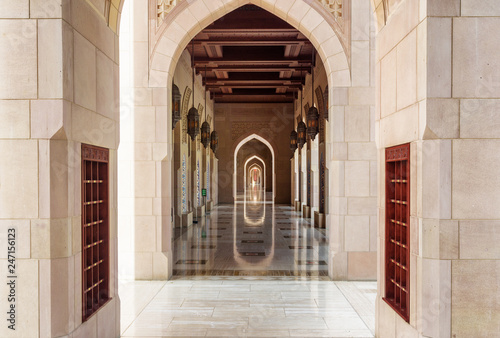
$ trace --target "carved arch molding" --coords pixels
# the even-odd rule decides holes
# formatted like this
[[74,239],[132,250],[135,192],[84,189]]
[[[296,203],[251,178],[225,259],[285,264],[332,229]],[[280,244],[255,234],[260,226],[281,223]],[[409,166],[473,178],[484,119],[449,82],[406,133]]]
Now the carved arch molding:
[[[152,39],[156,42],[159,37],[157,35],[160,31],[160,27],[166,22],[169,15],[179,3],[187,2],[187,0],[149,0],[151,29]],[[316,0],[324,6],[332,15],[340,30],[339,34],[342,41],[348,41],[350,25],[346,25],[346,19],[350,14],[350,4],[351,0]],[[108,25],[115,33],[119,33],[119,28],[120,18],[124,0],[104,0],[103,12],[92,6],[106,21]],[[391,2],[390,7],[388,0],[370,0],[371,2],[373,11],[377,20],[379,30],[384,26],[389,16],[399,4],[403,0],[395,0]],[[86,1],[91,4],[89,0]]]
[[[333,28],[337,33],[346,53],[348,60],[350,60],[350,47],[351,27],[350,23],[351,7],[351,0],[314,0],[310,5],[319,9],[323,6],[330,15],[325,15],[324,11],[319,11],[325,19]],[[174,18],[177,14],[181,12],[181,7],[186,7],[190,1],[184,0],[149,0],[150,34],[150,58],[152,55],[156,44],[160,39],[166,27]],[[381,1],[379,0],[371,0],[374,1]]]

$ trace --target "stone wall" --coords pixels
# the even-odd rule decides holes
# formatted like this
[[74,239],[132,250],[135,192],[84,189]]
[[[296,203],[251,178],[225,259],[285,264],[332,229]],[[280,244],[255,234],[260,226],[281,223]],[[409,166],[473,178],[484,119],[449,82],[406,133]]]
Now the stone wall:
[[363,280],[376,278],[377,226],[377,162],[375,118],[375,35],[375,21],[368,1],[354,0],[352,2],[350,84],[349,86],[343,86],[329,78],[329,114],[327,152],[329,179],[329,206],[327,220],[329,226],[330,248],[330,276],[335,279]]
[[[279,204],[288,204],[290,200],[290,165],[289,134],[292,129],[293,104],[215,104],[215,111],[216,124],[219,131],[219,142],[220,146],[217,155],[219,159],[219,203],[233,203],[234,185],[234,167],[235,151],[238,145],[247,137],[254,134],[261,137],[271,144],[274,155],[274,164],[276,180],[275,202]],[[272,174],[272,166],[268,170]]]
[[[498,192],[500,181],[495,169],[499,162],[494,154],[499,144],[498,121],[495,110],[499,91],[494,81],[500,71],[495,60],[500,46],[490,33],[500,27],[497,8],[488,2],[458,1],[427,1],[405,0],[394,6],[385,26],[378,33],[378,92],[377,127],[379,131],[379,144],[380,182],[384,182],[384,147],[411,142],[411,263],[411,293],[410,320],[407,324],[381,299],[385,291],[384,282],[379,285],[377,334],[384,337],[412,336],[445,337],[495,336],[498,332],[498,316],[489,316],[485,313],[499,313],[498,302],[491,302],[491,285],[498,285],[498,253],[496,241],[498,237]],[[384,184],[379,184],[379,223],[380,265],[379,280],[384,281]]]
[[[95,9],[82,0],[69,1],[3,1],[0,6],[0,55],[0,72],[2,76],[0,83],[0,173],[0,220],[2,232],[0,263],[3,271],[7,271],[7,228],[16,230],[17,323],[15,331],[9,330],[5,324],[0,327],[1,337],[90,336],[98,331],[109,336],[119,336],[119,300],[117,290],[117,181],[118,111],[119,82],[117,37]],[[82,324],[82,215],[81,147],[83,143],[109,148],[110,262],[110,301],[94,316]],[[7,295],[7,285],[3,282],[0,290]],[[6,309],[6,297],[0,303]]]

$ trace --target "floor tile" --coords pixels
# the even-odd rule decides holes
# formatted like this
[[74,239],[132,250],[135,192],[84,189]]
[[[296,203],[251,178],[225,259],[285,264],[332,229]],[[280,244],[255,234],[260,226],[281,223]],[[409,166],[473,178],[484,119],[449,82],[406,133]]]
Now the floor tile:
[[376,282],[332,282],[328,276],[328,251],[326,231],[315,228],[290,207],[264,203],[249,205],[245,212],[244,204],[239,201],[234,205],[217,206],[206,218],[200,218],[199,223],[184,229],[175,229],[174,250],[174,275],[171,280],[160,282],[134,281],[120,281],[119,290],[121,301],[121,328],[123,337],[354,337],[374,337]]

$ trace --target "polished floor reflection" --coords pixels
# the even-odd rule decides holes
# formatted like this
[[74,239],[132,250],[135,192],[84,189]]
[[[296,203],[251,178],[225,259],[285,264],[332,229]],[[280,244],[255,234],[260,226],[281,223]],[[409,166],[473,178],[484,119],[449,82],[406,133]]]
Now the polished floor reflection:
[[139,281],[121,282],[119,290],[121,301],[121,331],[123,337],[296,337],[374,337],[376,282],[337,282],[313,280],[297,280],[293,277],[268,277],[198,276],[181,278],[168,281]]
[[376,282],[331,282],[327,275],[327,240],[323,231],[316,229],[288,206],[276,206],[258,189],[252,189],[248,194],[240,197],[235,205],[218,207],[205,218],[200,218],[198,223],[178,233],[175,240],[174,277],[169,281],[120,281],[119,291],[121,302],[121,331],[123,337],[342,337],[374,337]]
[[244,195],[240,196],[235,204],[219,206],[207,216],[198,218],[198,223],[178,232],[174,242],[174,276],[209,275],[229,275],[285,276],[326,277],[328,272],[327,261],[328,242],[323,229],[315,229],[308,220],[303,218],[289,206],[274,205],[270,200],[269,193],[265,194],[255,186]]

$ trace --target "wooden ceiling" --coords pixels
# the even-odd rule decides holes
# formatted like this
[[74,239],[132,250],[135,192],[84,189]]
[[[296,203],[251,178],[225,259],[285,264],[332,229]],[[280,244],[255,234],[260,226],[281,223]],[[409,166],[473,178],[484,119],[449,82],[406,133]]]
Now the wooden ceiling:
[[[312,58],[313,47],[307,38],[289,24],[270,13],[254,5],[246,5],[230,13],[213,23],[197,35],[194,39],[194,52],[196,73],[202,75],[203,81],[215,102],[224,103],[291,103],[303,84],[305,74],[310,73]],[[187,48],[192,53],[192,44]]]

